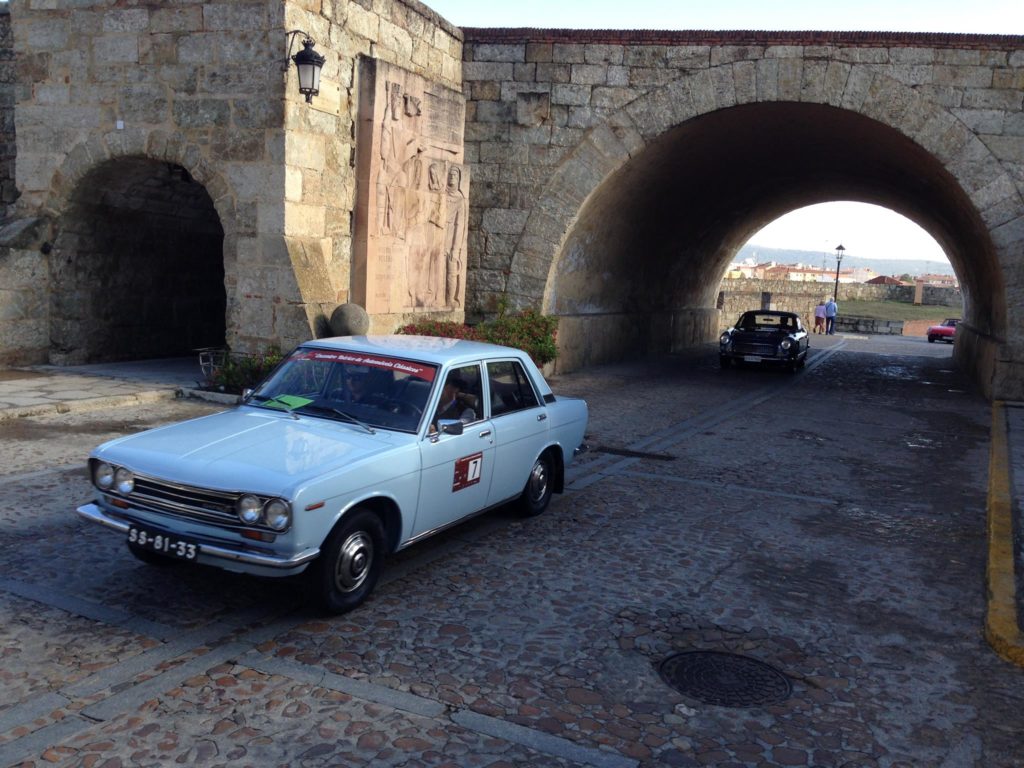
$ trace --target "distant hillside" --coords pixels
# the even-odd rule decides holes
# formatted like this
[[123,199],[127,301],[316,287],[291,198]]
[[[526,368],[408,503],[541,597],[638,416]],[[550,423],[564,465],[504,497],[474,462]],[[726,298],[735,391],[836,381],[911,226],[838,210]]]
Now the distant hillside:
[[[842,261],[842,268],[846,269],[855,267],[870,268],[880,275],[896,275],[909,274],[913,276],[927,273],[953,275],[954,271],[948,261],[928,261],[905,259],[876,259],[849,255],[845,255]],[[759,263],[773,261],[782,264],[799,263],[813,267],[821,268],[824,260],[824,269],[834,271],[836,266],[835,254],[797,250],[768,248],[750,245],[742,247],[736,258],[736,262],[751,258]]]

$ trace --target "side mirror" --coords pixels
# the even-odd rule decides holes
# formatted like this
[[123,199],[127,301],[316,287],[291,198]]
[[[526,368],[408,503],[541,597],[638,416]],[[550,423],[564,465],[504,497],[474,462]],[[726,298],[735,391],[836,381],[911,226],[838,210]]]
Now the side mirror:
[[242,390],[242,400],[248,400],[251,396],[253,394],[254,390],[250,388],[246,388]]
[[439,430],[442,434],[457,435],[462,435],[464,426],[460,420],[454,419],[441,419],[438,424]]

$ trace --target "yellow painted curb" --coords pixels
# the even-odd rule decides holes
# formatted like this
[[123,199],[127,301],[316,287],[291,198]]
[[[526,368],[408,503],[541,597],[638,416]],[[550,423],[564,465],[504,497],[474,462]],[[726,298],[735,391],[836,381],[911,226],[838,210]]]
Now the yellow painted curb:
[[1006,418],[1004,403],[996,400],[992,407],[992,421],[987,512],[988,561],[987,568],[988,601],[985,628],[986,639],[1000,657],[1024,668],[1024,639],[1018,623],[1015,574],[1014,569],[1013,511]]

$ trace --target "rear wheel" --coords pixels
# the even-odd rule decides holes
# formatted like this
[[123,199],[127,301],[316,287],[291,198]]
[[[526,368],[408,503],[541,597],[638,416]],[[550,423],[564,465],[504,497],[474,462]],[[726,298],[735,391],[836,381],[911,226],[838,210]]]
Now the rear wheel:
[[319,557],[308,569],[312,592],[324,610],[334,614],[346,613],[359,606],[371,593],[379,577],[382,568],[385,544],[383,524],[377,515],[365,509],[357,509],[347,515],[327,539]]
[[520,514],[526,517],[537,516],[544,512],[549,504],[553,490],[553,465],[549,455],[545,453],[537,458],[532,468],[523,491],[517,503]]

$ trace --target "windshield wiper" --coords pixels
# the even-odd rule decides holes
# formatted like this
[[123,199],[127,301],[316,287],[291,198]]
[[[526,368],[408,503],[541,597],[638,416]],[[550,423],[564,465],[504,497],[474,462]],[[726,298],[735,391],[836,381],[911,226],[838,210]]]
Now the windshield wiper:
[[375,434],[376,430],[367,424],[348,413],[335,407],[314,403],[310,403],[299,407],[303,409],[314,410],[326,413],[332,413],[343,418],[347,422],[358,426],[364,429],[370,434]]

